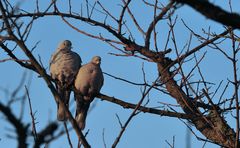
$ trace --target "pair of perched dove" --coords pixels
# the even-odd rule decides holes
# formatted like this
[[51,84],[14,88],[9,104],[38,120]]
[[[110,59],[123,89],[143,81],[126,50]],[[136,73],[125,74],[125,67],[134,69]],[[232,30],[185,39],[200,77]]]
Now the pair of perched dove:
[[[100,67],[101,62],[101,58],[98,56],[93,57],[91,61],[86,64],[81,66],[82,61],[79,55],[71,50],[72,48],[72,43],[68,40],[63,40],[58,46],[55,52],[52,56],[50,60],[50,74],[55,83],[57,91],[61,99],[65,104],[67,108],[69,106],[69,102],[71,90],[73,90],[76,103],[76,114],[75,118],[79,128],[83,130],[85,126],[85,122],[87,114],[90,104],[93,100],[97,94],[99,94],[100,90],[103,85],[104,78],[103,77],[102,71]],[[58,104],[57,115],[57,119],[61,121],[66,121],[68,118],[65,111],[62,106]]]

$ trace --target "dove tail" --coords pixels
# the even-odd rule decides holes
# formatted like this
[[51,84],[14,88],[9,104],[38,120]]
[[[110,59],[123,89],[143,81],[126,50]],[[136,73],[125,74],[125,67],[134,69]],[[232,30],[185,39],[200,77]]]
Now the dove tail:
[[[66,90],[59,88],[58,87],[58,92],[60,96],[60,99],[63,101],[67,108],[68,108],[69,104],[70,92],[70,90]],[[66,121],[68,119],[66,111],[65,111],[63,106],[62,106],[58,103],[57,118],[59,121]]]
[[87,102],[82,100],[78,98],[76,100],[77,106],[76,115],[75,119],[76,117],[76,121],[80,129],[83,130],[85,128],[85,124],[88,111],[90,104],[90,102]]

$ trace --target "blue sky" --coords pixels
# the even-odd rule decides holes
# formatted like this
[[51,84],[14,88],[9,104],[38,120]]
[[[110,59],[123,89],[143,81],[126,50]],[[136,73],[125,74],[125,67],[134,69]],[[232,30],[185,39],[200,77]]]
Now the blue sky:
[[[30,35],[26,43],[29,48],[33,47],[36,42],[40,41],[33,54],[37,57],[39,55],[45,67],[47,68],[51,54],[53,53],[60,41],[67,39],[71,40],[73,45],[73,50],[81,56],[83,63],[87,63],[93,56],[98,55],[102,57],[102,70],[107,73],[139,83],[143,83],[142,65],[144,65],[147,80],[150,84],[157,78],[157,69],[154,63],[148,62],[132,57],[117,57],[109,54],[110,52],[115,53],[119,53],[116,49],[98,40],[87,37],[77,32],[62,22],[61,18],[57,17],[48,17],[44,18],[40,18],[35,22]],[[180,120],[168,117],[162,117],[145,113],[141,113],[132,119],[118,146],[120,148],[131,148],[136,147],[140,148],[151,147],[169,147],[165,141],[172,142],[173,136],[175,137],[175,144],[176,148],[184,147],[185,143],[186,127]],[[96,99],[96,105],[91,111],[88,116],[85,130],[90,129],[87,139],[92,147],[104,147],[102,139],[102,133],[104,128],[107,147],[110,147],[119,133],[120,129],[116,115],[117,113],[124,124],[132,111],[108,102]],[[30,89],[30,94],[33,110],[36,111],[37,125],[37,131],[39,131],[50,121],[56,120],[56,105],[54,100],[44,81],[35,74],[27,69],[26,76],[32,78]],[[212,32],[221,33],[223,29],[222,25],[207,19],[187,6],[184,6],[176,11],[178,19],[175,29],[175,33],[179,49],[181,49],[189,39],[190,32],[186,29],[180,19],[182,19],[193,29],[201,35],[203,27],[206,31],[210,25]],[[205,51],[208,51],[204,62],[200,64],[202,68],[203,73],[207,80],[217,84],[222,80],[227,83],[226,78],[232,78],[232,71],[230,63],[226,61],[223,55],[206,47],[203,51],[199,52],[197,56],[201,57]],[[101,91],[104,94],[116,97],[128,102],[137,103],[141,97],[141,88],[109,77],[105,75],[104,85]],[[21,67],[12,61],[0,63],[1,72],[0,83],[0,88],[7,88],[12,91],[19,82],[25,70]],[[143,8],[134,0],[130,6],[139,21],[141,26],[146,30],[153,17],[153,13],[152,8],[148,7]],[[13,128],[5,122],[4,116],[0,114],[0,131],[0,139],[0,147],[16,147],[16,143],[5,136],[10,132],[5,128]],[[149,107],[155,107],[161,105],[157,102],[165,102],[177,104],[172,98],[155,91],[152,91],[149,96]],[[109,33],[101,29],[74,20],[70,20],[77,28],[87,31],[96,35],[100,33],[106,37],[112,37]],[[166,21],[159,23],[158,27],[159,49],[162,49],[165,45],[168,28]],[[106,0],[99,1],[117,17],[121,10],[119,5],[121,1],[110,2]],[[143,45],[143,39],[141,35],[128,18],[128,23],[137,43]],[[69,146],[65,135],[49,145],[55,147],[64,148]],[[32,12],[34,9],[35,2],[25,1],[20,5],[22,9]],[[192,147],[201,147],[205,142],[198,141],[192,134]],[[25,112],[24,121],[31,122],[28,105],[25,105]],[[80,3],[75,0],[71,0],[74,4],[72,9],[78,12],[80,11]],[[219,2],[214,2],[229,11],[228,3],[223,1]],[[75,148],[77,144],[77,138],[74,132],[71,132],[71,138]],[[13,105],[13,112],[18,115],[20,111],[19,103]],[[1,102],[6,102],[8,98],[0,90],[0,98]],[[40,2],[40,9],[44,10],[49,3],[49,1]],[[99,20],[104,20],[104,17],[96,12],[92,16]],[[16,48],[15,53],[20,57],[25,58],[20,49]],[[0,60],[8,58],[4,52],[0,49]],[[66,10],[66,1],[58,4],[62,10]],[[200,44],[197,40],[193,39],[191,46],[192,48]],[[183,66],[187,73],[191,68],[192,64]],[[233,0],[233,11],[240,4]],[[74,114],[75,105],[71,104],[71,112]],[[210,148],[217,147],[208,143],[205,147]],[[230,48],[227,44],[223,44],[223,48]],[[192,78],[199,80],[198,74]],[[168,48],[174,48],[171,42]],[[18,94],[20,95],[24,93],[24,89]],[[175,57],[174,51],[170,56]],[[110,17],[107,22],[111,23]],[[29,139],[30,143],[34,139]],[[91,0],[90,3],[95,3]],[[218,86],[216,85],[213,90]]]

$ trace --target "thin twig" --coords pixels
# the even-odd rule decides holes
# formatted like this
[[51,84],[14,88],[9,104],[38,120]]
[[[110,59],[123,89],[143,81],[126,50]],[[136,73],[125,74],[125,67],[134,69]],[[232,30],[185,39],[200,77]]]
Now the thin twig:
[[154,82],[151,87],[144,92],[143,91],[142,97],[139,101],[135,108],[125,123],[116,139],[115,140],[112,146],[112,148],[115,148],[119,142],[122,136],[128,125],[132,119],[136,114],[136,113],[138,110],[138,109],[141,105],[145,98],[156,83],[159,79],[158,77]]
[[222,34],[217,35],[211,39],[207,40],[203,43],[199,45],[191,50],[182,55],[172,62],[171,65],[173,65],[183,60],[184,59],[185,59],[191,55],[198,51],[204,47],[212,43],[220,38],[225,35],[228,34],[228,30],[225,31],[221,33]]
[[107,147],[105,139],[105,129],[103,127],[102,135],[103,145],[104,143],[104,148],[108,148]]
[[68,141],[70,148],[73,148],[72,144],[69,133],[68,129],[67,124],[68,123],[64,122],[64,126],[67,136]]
[[102,4],[101,4],[98,0],[97,3],[103,10],[107,15],[111,17],[114,21],[118,22],[118,19],[112,15],[112,13],[105,9]]
[[29,105],[31,120],[32,118],[32,132],[35,142],[37,141],[38,137],[38,135],[36,129],[36,121],[35,123],[36,119],[34,116],[36,114],[32,112],[31,100],[29,94],[27,87],[25,85],[25,89],[27,96]]
[[110,42],[118,44],[123,45],[123,43],[118,41],[113,40],[104,38],[102,36],[98,36],[94,35],[91,34],[81,30],[74,26],[70,23],[63,17],[61,17],[64,22],[72,28],[78,32],[85,35],[90,37],[93,38],[101,40],[105,42]]
[[156,16],[157,8],[158,0],[155,0],[154,12],[154,16],[153,20],[154,20],[153,22],[154,26],[153,30],[154,36],[154,44],[156,52],[158,52],[157,39],[156,26],[155,22],[156,24],[155,20],[156,21]]
[[175,136],[173,136],[173,141],[171,145],[166,139],[165,142],[171,147],[169,148],[174,148],[175,140]]
[[[31,70],[33,70],[42,76],[45,82],[49,88],[53,95],[56,102],[59,102],[61,106],[62,105],[64,110],[65,110],[74,129],[78,137],[82,142],[85,147],[90,147],[90,146],[85,138],[82,133],[75,120],[72,116],[70,112],[66,106],[60,98],[60,97],[54,86],[48,76],[45,70],[39,63],[28,48],[27,47],[24,41],[18,38],[14,33],[12,29],[5,10],[1,1],[0,2],[0,10],[2,14],[3,20],[7,28],[7,31],[10,36],[12,36],[14,41],[24,53],[30,60],[31,62],[31,66],[33,66],[35,68]],[[57,9],[55,1],[54,2],[54,8],[55,14],[57,11]],[[6,47],[1,43],[0,43],[1,47]],[[19,63],[20,65],[23,63]],[[6,48],[8,49],[7,46]],[[10,53],[12,54],[11,51]]]
[[123,20],[124,14],[126,10],[126,9],[131,1],[132,0],[128,0],[126,3],[125,0],[121,0],[124,1],[124,5],[125,4],[121,12],[118,22],[118,33],[121,34],[122,30],[122,26],[123,22],[122,24]]
[[150,24],[146,33],[145,43],[145,47],[148,48],[149,48],[150,42],[151,34],[154,29],[154,28],[158,22],[162,19],[165,14],[172,8],[174,3],[175,3],[174,1],[170,1],[168,5],[162,9],[162,12],[155,17],[154,18],[154,19]]
[[233,82],[234,80],[233,86],[234,84],[234,95],[236,107],[236,130],[235,147],[238,148],[240,146],[239,141],[239,135],[240,123],[239,118],[240,120],[239,101],[239,87],[238,82],[239,84],[238,75],[238,71],[237,64],[238,58],[237,54],[238,54],[237,50],[235,46],[236,42],[234,39],[234,32],[230,27],[230,35],[232,38],[232,50],[233,56],[232,60],[233,72],[234,79]]
[[[140,26],[138,22],[133,14],[128,6],[127,5],[127,10],[135,25],[140,32],[140,34],[141,32],[144,37],[146,33],[144,31]],[[125,0],[121,0],[124,2],[125,6],[126,4]]]

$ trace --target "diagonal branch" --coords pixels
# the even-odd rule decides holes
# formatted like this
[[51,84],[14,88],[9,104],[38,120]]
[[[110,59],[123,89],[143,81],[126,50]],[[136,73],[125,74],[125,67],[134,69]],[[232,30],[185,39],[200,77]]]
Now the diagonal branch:
[[0,46],[13,60],[23,67],[24,67],[31,70],[36,71],[36,70],[32,65],[28,63],[30,61],[28,60],[24,61],[17,58],[12,52],[9,48],[2,43],[0,41]]
[[144,91],[141,98],[131,114],[125,123],[120,132],[118,136],[115,140],[112,146],[112,148],[115,148],[119,142],[122,136],[128,125],[133,118],[136,114],[138,110],[138,109],[141,105],[146,97],[149,93],[150,91],[156,83],[157,82],[159,78],[157,78],[154,82],[151,87],[149,87],[146,91],[146,88],[147,86],[144,87]]
[[121,34],[122,30],[122,24],[124,23],[122,23],[124,15],[125,12],[128,6],[131,1],[132,0],[128,0],[126,3],[125,0],[121,0],[125,2],[123,2],[124,4],[124,6],[121,12],[118,22],[118,33]]
[[64,22],[73,29],[82,34],[88,36],[92,38],[98,39],[105,42],[109,43],[109,42],[117,44],[124,44],[121,42],[110,39],[105,38],[101,36],[97,36],[84,31],[79,29],[78,28],[74,26],[63,17],[61,17]]
[[36,142],[38,138],[38,134],[36,128],[36,121],[35,123],[36,117],[35,119],[34,114],[32,110],[31,100],[30,97],[29,92],[26,86],[25,85],[25,89],[27,96],[29,105],[31,120],[32,118],[32,132],[34,139],[35,143]]
[[39,132],[38,133],[38,137],[36,141],[35,142],[33,147],[36,148],[40,148],[41,145],[50,141],[47,140],[51,139],[47,137],[52,136],[53,136],[56,131],[57,131],[59,124],[56,122],[52,122],[48,124],[44,129]]
[[217,35],[211,39],[207,40],[201,44],[191,50],[180,56],[170,64],[173,65],[179,62],[182,62],[182,60],[186,59],[186,58],[195,53],[204,47],[205,47],[210,44],[211,44],[215,41],[219,39],[227,34],[228,34],[229,31],[227,30],[221,33],[222,34]]
[[18,147],[21,148],[26,148],[27,146],[27,137],[28,125],[25,125],[16,117],[8,106],[6,106],[0,102],[0,111],[6,116],[8,121],[12,124],[16,131],[17,135],[18,143]]
[[31,52],[26,46],[23,40],[19,40],[14,34],[10,27],[9,23],[8,18],[5,13],[5,10],[3,6],[1,0],[0,3],[0,11],[2,12],[2,16],[5,24],[6,24],[8,33],[22,50],[25,54],[30,60],[32,65],[36,70],[35,72],[39,73],[43,78],[53,95],[55,99],[55,101],[60,103],[60,104],[66,112],[73,127],[79,139],[83,144],[85,147],[89,148],[90,146],[84,136],[77,124],[75,120],[66,106],[60,98],[60,97],[51,81],[48,76],[45,70],[38,62]]
[[[144,36],[145,36],[145,32],[144,31],[140,26],[138,22],[131,11],[129,7],[127,7],[127,10],[134,23],[137,28],[142,34]],[[121,0],[124,2],[125,6],[126,4],[125,0]]]
[[240,29],[240,15],[235,13],[232,13],[228,12],[217,6],[216,6],[208,1],[206,0],[172,0],[173,2],[177,2],[186,4],[193,8],[194,9],[199,12],[203,15],[224,25],[229,26],[233,26],[231,27],[236,28]]
[[146,33],[145,43],[145,47],[148,48],[149,48],[150,44],[150,42],[151,34],[154,29],[154,28],[156,25],[163,17],[172,7],[175,2],[173,1],[171,1],[167,6],[162,9],[161,13],[156,16],[150,24]]
[[[188,119],[194,118],[194,116],[193,115],[189,115],[182,113],[173,112],[164,110],[154,109],[156,108],[151,108],[143,106],[139,106],[138,110],[143,112],[145,113],[149,113],[162,116],[165,116],[177,118]],[[123,107],[124,108],[130,109],[134,109],[136,108],[136,104],[129,103],[121,100],[114,97],[111,97],[103,94],[99,94],[97,97],[103,100],[117,104]]]

